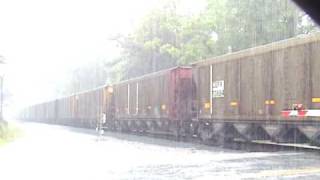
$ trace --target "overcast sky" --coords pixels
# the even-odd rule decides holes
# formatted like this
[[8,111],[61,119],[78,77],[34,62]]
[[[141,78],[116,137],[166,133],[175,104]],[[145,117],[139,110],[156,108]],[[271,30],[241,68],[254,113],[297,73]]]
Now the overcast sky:
[[[19,101],[23,103],[41,101],[47,98],[52,98],[57,81],[64,80],[66,73],[73,68],[101,59],[112,59],[118,52],[113,43],[107,38],[119,32],[125,34],[131,31],[140,19],[144,15],[157,5],[159,0],[52,0],[0,0],[0,55],[4,56],[7,63],[5,84]],[[186,2],[184,8],[191,11],[202,5],[192,0],[182,0]]]
[[115,49],[108,40],[109,36],[117,32],[126,33],[131,28],[136,20],[155,4],[156,0],[139,0],[131,1],[119,0],[115,1],[107,0],[54,0],[50,1],[42,0],[0,0],[0,55],[4,56],[7,62],[6,84],[15,95],[27,101],[37,101],[45,98],[52,94],[57,81],[65,76],[66,72],[75,67],[98,59],[111,57],[115,55]]

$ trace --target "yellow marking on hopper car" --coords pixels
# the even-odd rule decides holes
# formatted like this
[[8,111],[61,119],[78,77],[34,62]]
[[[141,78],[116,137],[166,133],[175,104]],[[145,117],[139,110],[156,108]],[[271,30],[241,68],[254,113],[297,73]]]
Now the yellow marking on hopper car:
[[231,106],[233,107],[238,106],[238,102],[234,101],[230,103],[230,107]]
[[274,105],[276,103],[275,100],[266,100],[265,103],[265,105]]
[[255,177],[273,177],[290,176],[298,176],[311,174],[320,173],[320,167],[309,167],[300,169],[295,169],[277,170],[268,170],[260,172],[255,175]]
[[109,93],[113,93],[113,87],[108,87],[107,90]]
[[320,98],[312,98],[312,102],[315,103],[320,103]]
[[204,107],[205,109],[209,109],[211,107],[209,102],[205,102],[207,103],[204,103]]

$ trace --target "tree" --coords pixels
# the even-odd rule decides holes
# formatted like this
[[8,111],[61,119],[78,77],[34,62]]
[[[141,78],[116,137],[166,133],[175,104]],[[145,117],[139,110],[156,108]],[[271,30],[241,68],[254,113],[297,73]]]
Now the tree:
[[168,0],[152,11],[144,17],[142,21],[132,33],[128,35],[118,35],[114,37],[122,51],[121,55],[113,60],[103,63],[98,66],[90,66],[79,69],[73,73],[72,79],[73,83],[72,91],[77,91],[94,87],[98,85],[102,85],[106,82],[111,83],[172,67],[178,65],[187,65],[192,62],[220,55],[227,53],[261,45],[268,43],[285,39],[301,34],[307,34],[317,29],[316,26],[305,13],[300,10],[289,0],[207,0],[207,5],[205,9],[197,14],[181,14],[178,10],[183,0]]
[[[217,55],[226,53],[231,46],[233,51],[235,51],[268,43],[292,37],[302,33],[308,33],[313,30],[315,26],[307,19],[303,19],[306,15],[301,11],[289,0],[275,0],[271,1],[265,0],[224,0],[217,11],[217,1],[213,0],[208,0],[208,6],[202,18],[211,20],[208,23],[218,35],[218,40],[216,44]],[[219,17],[219,21],[215,20]]]

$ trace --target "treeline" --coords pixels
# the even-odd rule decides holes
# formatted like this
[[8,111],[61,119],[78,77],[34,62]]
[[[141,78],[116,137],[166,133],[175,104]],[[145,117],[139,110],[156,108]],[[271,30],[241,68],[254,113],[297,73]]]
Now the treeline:
[[128,35],[117,34],[113,39],[121,49],[121,55],[117,58],[111,61],[104,62],[97,66],[77,70],[71,82],[80,87],[68,87],[79,91],[96,87],[100,85],[134,77],[178,65],[186,65],[192,62],[211,57],[284,39],[296,36],[300,34],[307,34],[316,30],[316,26],[305,13],[289,0],[207,0],[207,6],[200,12],[190,14],[180,10],[184,0],[168,0],[156,9],[152,11],[146,16],[132,33]]

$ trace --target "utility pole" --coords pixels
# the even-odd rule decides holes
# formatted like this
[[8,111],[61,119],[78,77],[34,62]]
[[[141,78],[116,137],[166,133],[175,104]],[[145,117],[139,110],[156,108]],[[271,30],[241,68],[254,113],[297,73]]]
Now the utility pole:
[[1,95],[0,96],[1,96],[0,109],[1,110],[0,114],[1,112],[0,116],[0,120],[4,120],[3,115],[3,82],[4,78],[2,74],[0,78],[1,78],[1,88],[0,86],[1,90]]
[[3,89],[4,91],[3,87],[4,75],[4,70],[3,66],[5,65],[4,57],[0,55],[0,64],[2,67],[0,73],[1,84],[0,85],[1,92],[0,96],[1,100],[0,105],[0,121],[3,120],[4,120],[3,115]]

